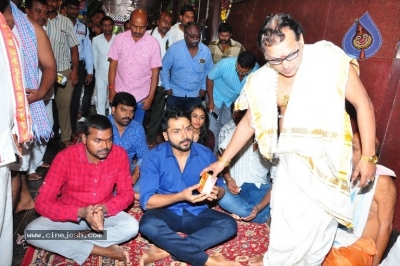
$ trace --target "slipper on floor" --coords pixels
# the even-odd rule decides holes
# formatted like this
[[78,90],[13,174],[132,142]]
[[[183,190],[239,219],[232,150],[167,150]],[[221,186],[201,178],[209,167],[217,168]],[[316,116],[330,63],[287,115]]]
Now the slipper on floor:
[[36,173],[33,173],[28,175],[28,180],[31,181],[36,181],[42,179],[42,176],[41,176]]
[[39,167],[44,168],[49,168],[50,166],[50,164],[46,163],[43,162]]

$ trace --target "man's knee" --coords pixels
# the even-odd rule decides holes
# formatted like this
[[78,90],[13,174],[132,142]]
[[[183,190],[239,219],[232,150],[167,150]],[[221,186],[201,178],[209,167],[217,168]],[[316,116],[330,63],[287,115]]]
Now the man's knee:
[[152,215],[150,215],[146,212],[142,217],[139,223],[139,226],[140,232],[150,238],[152,238],[153,235],[157,235],[160,227],[163,226],[165,226],[165,223],[160,219]]
[[124,218],[120,221],[118,223],[118,228],[122,230],[123,232],[124,239],[120,240],[124,242],[129,240],[133,238],[137,235],[139,230],[139,226],[138,222],[135,218],[128,214],[124,216]]
[[221,235],[226,239],[235,236],[237,232],[237,224],[236,220],[229,215],[227,215],[225,214],[223,218],[218,221],[218,227],[219,227],[221,231]]

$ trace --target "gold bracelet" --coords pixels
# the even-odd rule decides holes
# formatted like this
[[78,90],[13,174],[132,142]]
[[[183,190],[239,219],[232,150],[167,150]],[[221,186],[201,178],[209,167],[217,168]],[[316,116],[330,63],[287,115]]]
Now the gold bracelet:
[[231,178],[228,178],[227,177],[226,182],[227,182],[235,179]]
[[220,156],[218,156],[218,161],[220,161],[224,163],[224,167],[230,166],[229,165],[231,161],[229,160],[225,160]]

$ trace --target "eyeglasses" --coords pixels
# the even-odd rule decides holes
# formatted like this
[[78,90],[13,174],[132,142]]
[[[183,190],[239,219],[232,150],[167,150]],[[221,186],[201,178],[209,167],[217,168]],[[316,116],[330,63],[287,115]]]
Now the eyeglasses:
[[236,65],[235,70],[239,76],[246,76],[250,74],[250,73],[253,69],[253,68],[246,72],[244,72],[238,69],[238,64],[236,61]]
[[299,52],[300,48],[299,46],[299,49],[296,51],[281,59],[270,59],[270,60],[266,57],[265,57],[267,61],[266,62],[272,65],[278,65],[282,63],[282,62],[286,60],[287,61],[291,61],[298,57]]

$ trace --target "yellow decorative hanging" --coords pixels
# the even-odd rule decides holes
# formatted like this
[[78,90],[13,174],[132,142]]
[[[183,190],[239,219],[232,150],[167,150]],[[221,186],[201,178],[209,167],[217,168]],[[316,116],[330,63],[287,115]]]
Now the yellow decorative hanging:
[[231,7],[232,0],[221,0],[221,19],[223,23],[225,23],[229,15]]

